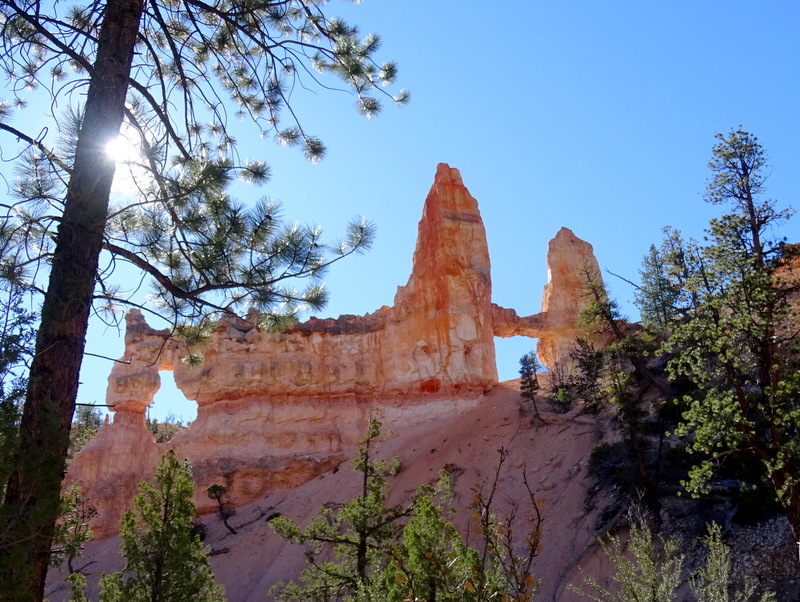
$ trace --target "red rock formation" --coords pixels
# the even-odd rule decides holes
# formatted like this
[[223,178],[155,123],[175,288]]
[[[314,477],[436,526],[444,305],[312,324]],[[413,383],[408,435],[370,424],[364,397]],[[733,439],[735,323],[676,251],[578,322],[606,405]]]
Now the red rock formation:
[[[203,350],[202,366],[191,368],[180,361],[186,350],[166,332],[150,328],[136,309],[127,314],[126,353],[109,378],[108,402],[116,412],[114,423],[102,428],[100,434],[72,461],[68,481],[81,483],[100,511],[94,528],[99,537],[114,531],[134,492],[134,484],[151,473],[157,457],[168,446],[192,461],[199,492],[196,499],[201,512],[214,510],[204,491],[212,482],[227,486],[233,505],[243,505],[279,488],[292,488],[343,461],[342,448],[356,444],[371,412],[377,408],[390,428],[409,425],[475,407],[497,382],[493,336],[525,335],[540,338],[541,361],[551,365],[567,352],[577,333],[573,322],[582,304],[583,269],[598,269],[590,246],[563,228],[551,243],[548,255],[549,275],[542,313],[524,318],[491,303],[490,263],[484,228],[475,199],[466,191],[458,171],[440,163],[423,211],[411,275],[406,285],[398,288],[393,307],[384,307],[369,315],[320,320],[313,318],[283,333],[264,332],[242,318],[224,318]],[[173,370],[176,384],[188,399],[198,402],[197,420],[167,444],[157,445],[144,428],[145,410],[160,385],[159,370]]]
[[590,300],[584,293],[588,275],[600,275],[599,267],[590,244],[576,237],[572,231],[562,227],[555,237],[549,242],[547,258],[548,282],[545,286],[541,313],[526,317],[518,317],[514,310],[493,306],[494,331],[496,336],[505,337],[520,335],[538,338],[537,353],[543,365],[551,367],[559,362],[566,361],[577,337],[586,335],[585,330],[576,325],[576,320],[581,310],[589,304]]
[[542,311],[547,317],[544,333],[540,336],[537,351],[543,363],[550,366],[567,357],[574,343],[575,338],[584,334],[584,330],[576,326],[576,319],[582,309],[586,307],[591,301],[585,293],[588,277],[600,277],[600,269],[590,244],[576,237],[572,231],[566,228],[562,228],[549,243],[547,259],[548,271],[548,282],[544,288]]

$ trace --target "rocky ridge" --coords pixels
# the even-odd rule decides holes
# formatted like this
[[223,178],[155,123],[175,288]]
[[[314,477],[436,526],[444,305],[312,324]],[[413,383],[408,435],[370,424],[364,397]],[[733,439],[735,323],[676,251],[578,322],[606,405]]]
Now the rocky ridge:
[[[582,296],[584,271],[599,271],[591,246],[563,227],[550,243],[547,258],[549,277],[541,313],[522,317],[491,302],[491,268],[485,232],[476,200],[470,195],[457,170],[440,163],[422,212],[411,277],[398,289],[392,308],[384,306],[371,314],[320,320],[313,318],[279,334],[261,330],[245,318],[224,317],[203,350],[202,366],[190,368],[180,360],[188,350],[166,330],[152,329],[135,309],[126,316],[125,353],[110,373],[107,400],[115,417],[72,461],[66,483],[78,483],[99,512],[92,525],[97,537],[105,537],[117,531],[119,518],[130,503],[137,483],[151,475],[157,459],[168,447],[192,461],[198,486],[196,499],[200,512],[212,512],[213,504],[203,493],[212,482],[227,486],[234,507],[244,505],[275,491],[292,489],[344,461],[344,449],[358,441],[372,409],[378,408],[391,428],[408,429],[451,413],[465,412],[484,403],[484,395],[497,384],[493,337],[521,335],[538,337],[541,360],[550,366],[562,357],[577,334],[575,319],[585,301]],[[160,385],[159,370],[172,370],[178,388],[199,407],[191,427],[166,444],[156,444],[145,428],[145,413]]]

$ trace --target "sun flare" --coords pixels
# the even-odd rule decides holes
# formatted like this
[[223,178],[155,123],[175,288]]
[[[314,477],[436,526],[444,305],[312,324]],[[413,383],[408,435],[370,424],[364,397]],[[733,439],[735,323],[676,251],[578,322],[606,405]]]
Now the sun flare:
[[128,138],[122,135],[118,135],[106,143],[105,150],[107,156],[117,164],[130,163],[136,161],[139,156],[139,150]]
[[136,195],[148,179],[147,171],[141,165],[143,160],[141,149],[133,140],[139,139],[125,134],[125,126],[123,126],[123,133],[108,141],[105,147],[105,154],[117,165],[111,192],[124,195]]

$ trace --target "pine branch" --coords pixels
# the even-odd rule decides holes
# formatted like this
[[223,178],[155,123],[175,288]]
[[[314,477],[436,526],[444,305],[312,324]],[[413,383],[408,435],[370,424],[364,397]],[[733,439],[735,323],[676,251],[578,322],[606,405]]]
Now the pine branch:
[[33,138],[21,131],[7,124],[0,122],[0,129],[9,132],[19,139],[23,140],[44,154],[47,158],[50,161],[66,172],[67,174],[71,174],[71,168],[60,159],[57,155],[38,140]]

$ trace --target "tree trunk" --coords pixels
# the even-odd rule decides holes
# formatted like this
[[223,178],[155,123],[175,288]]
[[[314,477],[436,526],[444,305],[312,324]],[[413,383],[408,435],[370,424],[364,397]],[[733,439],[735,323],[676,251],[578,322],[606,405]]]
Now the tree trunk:
[[[784,509],[788,520],[791,532],[796,542],[800,542],[800,487],[797,483],[795,477],[785,469],[773,472],[770,476],[776,492],[778,492],[780,503]],[[786,491],[782,494],[780,493],[786,486]]]
[[144,0],[108,0],[105,8],[77,146],[52,262],[49,284],[42,307],[41,318],[20,429],[19,459],[9,481],[4,511],[15,518],[4,538],[10,545],[2,550],[0,560],[0,600],[42,600],[54,525],[59,512],[60,489],[65,469],[65,460],[100,252],[105,229],[114,165],[105,152],[105,144],[119,133]]

